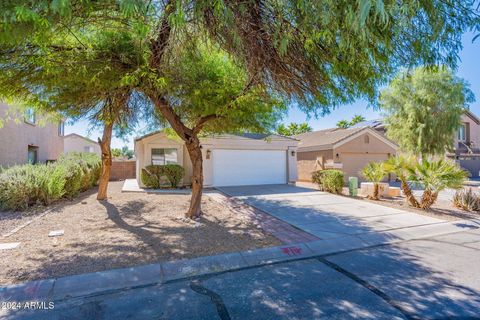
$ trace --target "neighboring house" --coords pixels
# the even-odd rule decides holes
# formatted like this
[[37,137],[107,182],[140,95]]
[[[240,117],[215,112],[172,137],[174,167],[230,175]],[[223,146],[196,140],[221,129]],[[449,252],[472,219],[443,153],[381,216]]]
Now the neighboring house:
[[[480,177],[480,119],[468,110],[465,111],[461,118],[462,124],[458,131],[452,139],[452,144],[453,148],[452,152],[447,153],[447,157],[455,160],[459,165],[470,173],[471,177],[477,178]],[[384,135],[386,131],[382,118],[378,120],[360,122],[351,128],[371,127]]]
[[358,177],[361,182],[363,179],[359,172],[371,161],[382,161],[397,153],[397,145],[372,128],[368,127],[361,127],[359,128],[351,128],[345,129],[335,128],[306,133],[295,136],[299,141],[297,156],[298,175],[299,181],[311,181],[312,173],[317,170],[333,168],[344,171],[346,182],[350,176]]
[[[0,166],[10,166],[18,164],[31,163],[43,163],[56,160],[63,153],[63,142],[64,126],[63,122],[52,123],[47,121],[42,121],[41,115],[37,115],[33,109],[27,109],[24,114],[15,114],[11,117],[12,110],[9,111],[9,106],[0,102],[0,118],[3,124],[0,128]],[[13,118],[17,118],[16,122]]]
[[101,149],[99,143],[75,133],[64,135],[64,153],[75,152],[80,152],[93,153],[101,155]]
[[[239,135],[227,134],[207,137],[200,139],[202,145],[204,186],[258,185],[263,184],[283,184],[296,182],[297,178],[296,152],[298,140],[276,135],[254,134],[245,134]],[[182,141],[169,138],[164,132],[157,132],[135,139],[135,153],[137,161],[136,172],[137,180],[141,186],[141,170],[151,164],[160,165],[174,163],[182,165],[185,169],[184,185],[191,184],[192,166],[185,145]]]

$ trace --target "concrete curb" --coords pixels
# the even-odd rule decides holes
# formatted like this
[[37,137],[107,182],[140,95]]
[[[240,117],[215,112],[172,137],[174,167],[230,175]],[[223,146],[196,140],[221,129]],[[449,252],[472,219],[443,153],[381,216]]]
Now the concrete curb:
[[347,251],[363,249],[376,246],[430,237],[480,228],[480,219],[449,222],[427,226],[423,226],[393,230],[388,232],[374,232],[357,235],[349,235],[337,238],[246,251],[174,261],[164,263],[152,264],[85,274],[75,275],[53,279],[40,280],[19,284],[0,287],[0,301],[58,301],[73,298],[91,296],[133,288],[161,284],[173,281],[223,272],[226,272],[284,262],[342,253]]

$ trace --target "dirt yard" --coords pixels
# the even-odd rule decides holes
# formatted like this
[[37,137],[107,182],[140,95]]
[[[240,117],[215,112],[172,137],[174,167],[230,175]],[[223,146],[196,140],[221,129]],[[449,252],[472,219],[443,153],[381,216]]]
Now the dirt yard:
[[[122,182],[112,182],[109,187],[109,201],[99,201],[95,199],[95,190],[89,191],[73,201],[67,201],[57,204],[51,212],[39,218],[13,235],[1,238],[1,243],[20,242],[20,246],[10,250],[0,250],[0,284],[8,284],[37,279],[48,278],[172,260],[231,252],[280,245],[280,241],[254,226],[246,217],[231,211],[207,196],[203,198],[203,217],[197,222],[183,219],[183,214],[188,209],[189,195],[178,195],[121,193]],[[0,231],[4,234],[19,225],[38,216],[38,212],[25,217],[17,213],[0,213]],[[58,237],[48,237],[49,231],[64,229],[65,234]]]

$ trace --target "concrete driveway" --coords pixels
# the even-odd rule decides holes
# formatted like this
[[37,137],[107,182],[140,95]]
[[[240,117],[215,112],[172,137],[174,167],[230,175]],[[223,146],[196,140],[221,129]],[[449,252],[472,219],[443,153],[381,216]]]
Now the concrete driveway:
[[260,209],[322,239],[338,238],[350,235],[357,235],[361,238],[362,233],[380,232],[405,228],[434,225],[443,223],[443,220],[404,211],[346,197],[290,185],[263,185],[257,186],[223,187],[218,189],[225,193]]

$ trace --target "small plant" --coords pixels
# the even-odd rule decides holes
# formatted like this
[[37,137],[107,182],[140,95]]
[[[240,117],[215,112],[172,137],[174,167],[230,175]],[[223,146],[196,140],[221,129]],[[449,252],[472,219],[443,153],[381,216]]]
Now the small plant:
[[453,203],[455,207],[462,209],[466,211],[479,211],[480,209],[480,195],[472,191],[472,189],[461,189],[463,190],[458,190],[455,194],[453,198]]
[[379,200],[379,184],[385,176],[386,175],[386,171],[384,167],[384,164],[379,162],[370,162],[369,164],[362,169],[361,173],[368,181],[373,182],[374,188],[373,195],[368,197],[374,200]]
[[142,182],[146,187],[156,189],[160,188],[165,182],[169,183],[170,187],[174,188],[177,187],[180,181],[184,175],[184,168],[177,164],[169,164],[165,165],[150,165],[143,169],[142,168],[141,177]]
[[328,169],[326,170],[321,170],[317,171],[312,174],[312,181],[318,184],[320,190],[332,193],[341,193],[344,183],[344,175],[342,171],[334,169]]

